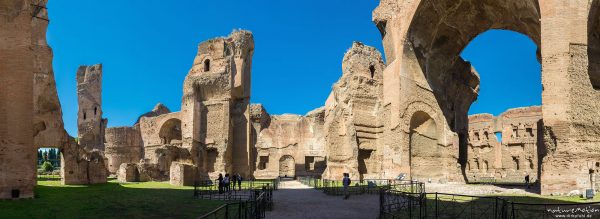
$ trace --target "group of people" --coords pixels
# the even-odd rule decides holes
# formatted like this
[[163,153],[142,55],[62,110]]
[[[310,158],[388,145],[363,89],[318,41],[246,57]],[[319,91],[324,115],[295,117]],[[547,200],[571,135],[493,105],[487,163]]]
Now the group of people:
[[234,174],[230,176],[230,174],[225,174],[224,178],[223,175],[219,173],[218,180],[218,187],[219,193],[228,192],[232,190],[236,191],[235,190],[236,182],[238,186],[238,190],[242,191],[241,190],[242,179],[243,180],[242,176],[238,173],[239,174]]

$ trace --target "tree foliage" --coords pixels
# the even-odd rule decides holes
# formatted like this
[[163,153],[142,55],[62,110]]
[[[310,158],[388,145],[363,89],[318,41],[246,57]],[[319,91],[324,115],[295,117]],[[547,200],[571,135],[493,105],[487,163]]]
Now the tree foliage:
[[45,161],[42,165],[42,169],[46,172],[51,172],[55,169],[54,168],[51,162],[47,161]]

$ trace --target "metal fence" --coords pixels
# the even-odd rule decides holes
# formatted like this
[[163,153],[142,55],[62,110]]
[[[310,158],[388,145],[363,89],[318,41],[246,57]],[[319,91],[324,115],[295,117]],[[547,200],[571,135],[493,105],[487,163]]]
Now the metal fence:
[[222,205],[216,209],[206,214],[199,217],[199,219],[261,219],[265,218],[265,214],[266,210],[272,210],[272,190],[268,191],[259,191],[257,190],[255,195],[250,200],[244,201],[235,202],[227,203]]
[[403,185],[397,184],[393,189],[380,189],[380,219],[397,218],[438,218],[475,219],[479,218],[502,219],[517,219],[521,218],[532,219],[563,218],[600,218],[600,202],[580,203],[557,203],[539,204],[515,202],[500,197],[484,196],[476,196],[442,193],[424,193],[424,187],[419,183],[408,183]]
[[228,188],[224,186],[220,188],[218,181],[205,180],[203,181],[196,181],[194,184],[194,196],[202,199],[217,200],[246,200],[250,199],[256,190],[265,190],[269,191],[269,195],[272,194],[272,191],[277,189],[279,182],[276,178],[275,180],[260,180],[244,181],[240,184],[231,184]]
[[[392,180],[388,179],[364,179],[362,180],[352,181],[350,186],[348,188],[348,192],[350,195],[365,194],[377,194],[382,189],[407,189],[405,188],[400,188],[406,185],[404,184],[409,181]],[[297,177],[297,180],[303,184],[314,188],[315,189],[322,190],[325,194],[332,195],[345,195],[342,181],[337,180],[333,180],[321,179],[316,177],[308,176],[305,177]],[[418,189],[413,185],[413,190]]]
[[198,218],[207,219],[213,218],[226,219],[260,219],[265,217],[265,211],[273,209],[273,192],[275,188],[272,183],[278,184],[278,181],[247,181],[235,190],[231,189],[227,191],[222,190],[220,191],[218,187],[218,182],[206,181],[197,181],[194,186],[194,196],[201,199],[218,200],[228,201],[228,203],[222,205],[216,209]]

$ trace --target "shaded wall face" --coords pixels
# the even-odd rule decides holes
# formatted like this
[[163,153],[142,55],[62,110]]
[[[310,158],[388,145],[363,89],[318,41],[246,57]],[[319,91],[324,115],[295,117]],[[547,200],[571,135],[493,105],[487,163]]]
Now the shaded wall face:
[[34,56],[32,49],[32,22],[30,1],[1,0],[0,6],[0,61],[0,148],[3,152],[0,157],[0,199],[6,199],[14,196],[18,198],[28,198],[33,197],[33,189],[36,178],[36,149],[33,144],[33,100]]

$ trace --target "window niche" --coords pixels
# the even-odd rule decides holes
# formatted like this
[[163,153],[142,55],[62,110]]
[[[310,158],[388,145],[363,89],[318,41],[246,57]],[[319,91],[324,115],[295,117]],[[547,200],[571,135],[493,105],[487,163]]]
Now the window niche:
[[210,71],[210,59],[206,59],[204,62],[204,72],[206,72]]

